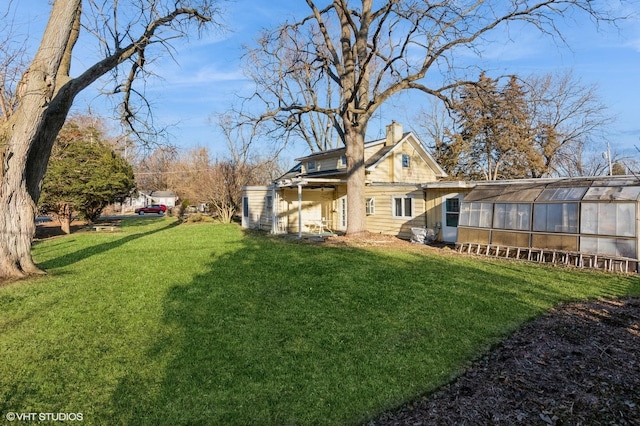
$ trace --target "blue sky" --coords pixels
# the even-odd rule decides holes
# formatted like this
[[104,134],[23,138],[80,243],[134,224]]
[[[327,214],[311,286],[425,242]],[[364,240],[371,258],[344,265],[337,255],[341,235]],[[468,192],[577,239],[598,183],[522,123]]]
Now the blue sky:
[[[168,59],[159,60],[155,65],[162,78],[147,85],[147,93],[155,108],[156,121],[162,125],[174,125],[171,129],[171,142],[185,148],[203,146],[220,155],[224,154],[224,139],[211,121],[211,115],[228,110],[237,95],[253,87],[244,77],[240,67],[241,47],[257,37],[261,29],[273,27],[287,18],[307,12],[307,6],[300,0],[284,0],[269,2],[261,0],[239,0],[227,4],[224,19],[229,32],[209,31],[201,40],[194,37],[187,43],[182,41],[173,61]],[[512,34],[512,41],[496,43],[488,47],[479,63],[492,75],[515,73],[522,75],[541,74],[570,70],[585,85],[597,85],[598,96],[608,107],[608,112],[616,117],[607,139],[614,151],[640,158],[635,146],[640,147],[640,116],[638,106],[640,93],[640,18],[636,17],[620,25],[620,31],[606,27],[598,31],[589,21],[570,22],[562,27],[569,47],[559,44],[532,31]],[[406,128],[418,128],[415,119],[422,101],[414,96],[404,95],[396,98],[369,127],[370,134],[377,136],[391,120],[403,123]],[[39,28],[47,17],[49,6],[43,7],[44,0],[17,0],[18,16],[25,19],[34,45],[39,41]],[[109,107],[97,93],[98,85],[88,88],[77,101],[76,108],[83,111],[89,106],[99,113]],[[284,154],[291,159],[304,153],[304,147],[296,147]],[[639,4],[632,12],[640,13]]]

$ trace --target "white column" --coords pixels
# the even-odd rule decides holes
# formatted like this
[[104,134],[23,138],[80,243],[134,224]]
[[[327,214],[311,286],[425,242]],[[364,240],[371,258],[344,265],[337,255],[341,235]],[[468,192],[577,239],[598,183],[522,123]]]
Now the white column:
[[298,233],[298,237],[302,239],[302,183],[299,183],[298,186],[298,229],[299,227]]

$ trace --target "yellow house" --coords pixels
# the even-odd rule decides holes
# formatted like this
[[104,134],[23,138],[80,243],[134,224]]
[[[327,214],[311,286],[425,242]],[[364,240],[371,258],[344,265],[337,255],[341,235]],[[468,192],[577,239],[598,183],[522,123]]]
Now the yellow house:
[[[491,182],[466,182],[446,180],[447,176],[413,133],[403,133],[399,123],[392,123],[387,127],[386,138],[365,143],[366,189],[366,226],[368,231],[410,239],[418,231],[431,230],[436,241],[456,244],[460,251],[497,256],[625,271],[640,271],[640,179],[636,176],[612,176],[569,178],[526,179]],[[345,231],[347,223],[346,167],[345,149],[336,149],[299,158],[296,166],[269,186],[243,188],[243,204],[242,227],[268,230],[273,233],[324,234]]]
[[[427,198],[424,184],[438,182],[447,175],[412,132],[404,133],[400,124],[395,122],[387,126],[385,138],[365,143],[366,203],[366,223],[368,232],[387,234],[409,239],[413,228],[433,228],[443,238],[441,228],[446,214],[426,214],[434,200]],[[243,202],[242,227],[268,230],[275,233],[295,233],[299,234],[337,232],[345,231],[347,224],[346,166],[345,149],[341,148],[317,153],[297,159],[298,164],[283,176],[268,186],[250,186],[243,188]],[[441,197],[453,192],[457,194],[458,188],[450,187],[441,190]],[[455,236],[444,239],[455,243]]]

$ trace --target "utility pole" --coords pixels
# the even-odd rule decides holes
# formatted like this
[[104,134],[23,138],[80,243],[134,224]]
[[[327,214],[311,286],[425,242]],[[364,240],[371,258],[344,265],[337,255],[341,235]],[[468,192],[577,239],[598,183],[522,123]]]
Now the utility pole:
[[608,175],[611,176],[613,175],[612,170],[612,162],[611,155],[610,144],[607,140],[607,151],[602,154],[603,158],[606,158],[608,161],[608,165],[609,171]]

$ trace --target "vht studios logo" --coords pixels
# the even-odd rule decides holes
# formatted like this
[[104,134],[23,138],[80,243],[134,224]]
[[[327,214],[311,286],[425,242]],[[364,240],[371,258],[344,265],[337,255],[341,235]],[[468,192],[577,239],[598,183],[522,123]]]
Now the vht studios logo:
[[54,421],[52,422],[61,421],[61,422],[68,421],[83,421],[83,413],[53,413],[49,412],[45,413],[31,412],[26,413],[24,412],[8,412],[5,417],[9,422],[18,421],[25,421],[29,422],[36,421]]

